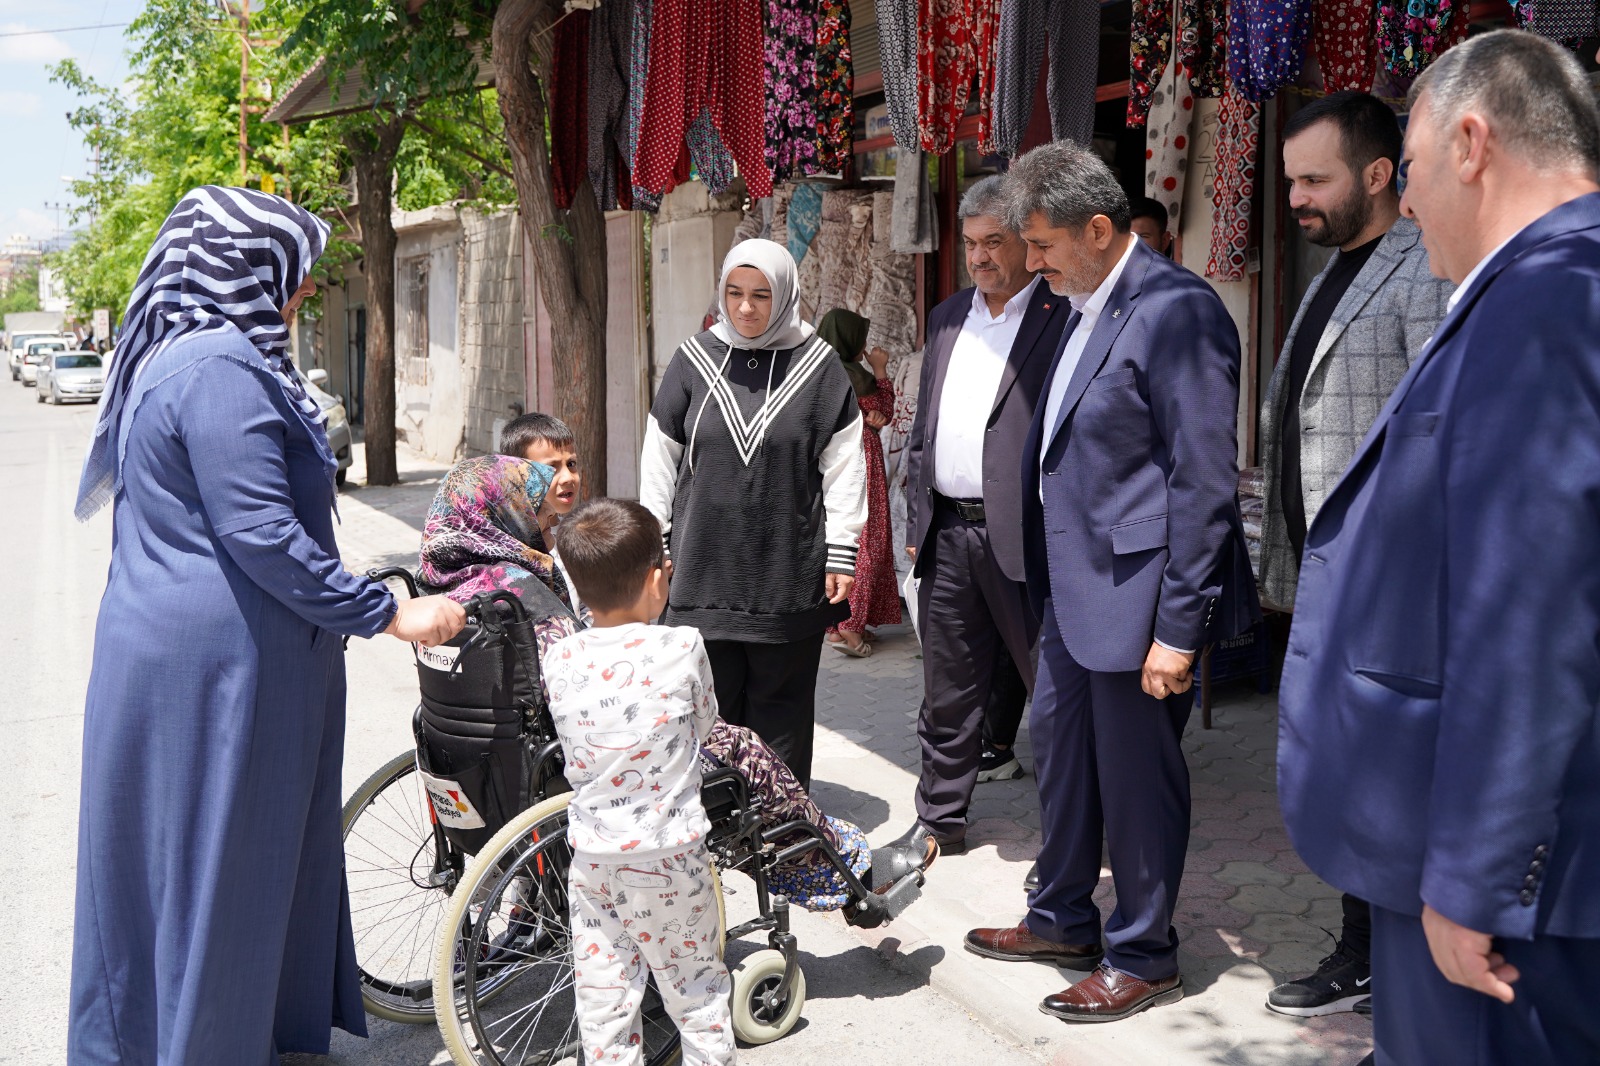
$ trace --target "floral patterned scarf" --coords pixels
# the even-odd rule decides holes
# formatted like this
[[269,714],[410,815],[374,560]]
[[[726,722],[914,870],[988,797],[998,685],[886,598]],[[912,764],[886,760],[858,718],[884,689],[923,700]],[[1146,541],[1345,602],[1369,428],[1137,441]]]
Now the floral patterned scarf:
[[528,600],[529,577],[546,587],[570,612],[571,604],[565,582],[548,553],[538,522],[538,513],[555,474],[550,467],[513,457],[497,455],[463,460],[448,473],[432,504],[424,529],[419,577],[431,592],[443,592],[461,604],[482,592],[509,590]]

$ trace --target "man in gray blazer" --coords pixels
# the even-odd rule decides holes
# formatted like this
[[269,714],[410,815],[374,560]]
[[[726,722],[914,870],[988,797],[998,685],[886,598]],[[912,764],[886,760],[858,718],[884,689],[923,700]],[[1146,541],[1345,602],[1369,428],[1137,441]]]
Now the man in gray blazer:
[[[1284,158],[1293,214],[1311,243],[1338,249],[1308,290],[1287,337],[1268,390],[1260,425],[1266,499],[1260,577],[1264,603],[1286,609],[1293,607],[1307,528],[1397,385],[1446,313],[1451,284],[1433,275],[1416,224],[1400,217],[1396,176],[1403,138],[1393,112],[1373,95],[1343,91],[1317,100],[1298,110],[1284,127]],[[1370,994],[1371,912],[1364,901],[1345,895],[1343,937],[1313,975],[1277,986],[1268,997],[1269,1009],[1306,1018],[1349,1010]]]

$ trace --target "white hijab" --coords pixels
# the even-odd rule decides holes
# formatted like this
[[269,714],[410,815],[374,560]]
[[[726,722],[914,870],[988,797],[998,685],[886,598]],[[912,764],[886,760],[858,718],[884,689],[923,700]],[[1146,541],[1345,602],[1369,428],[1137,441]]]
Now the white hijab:
[[[769,240],[753,238],[741,242],[730,249],[722,267],[717,296],[720,319],[712,328],[713,333],[733,349],[784,350],[797,347],[814,333],[813,327],[801,319],[797,264],[785,247]],[[745,338],[731,322],[731,315],[726,303],[726,290],[730,273],[739,267],[751,267],[760,271],[767,279],[772,291],[771,316],[766,330],[756,338]]]

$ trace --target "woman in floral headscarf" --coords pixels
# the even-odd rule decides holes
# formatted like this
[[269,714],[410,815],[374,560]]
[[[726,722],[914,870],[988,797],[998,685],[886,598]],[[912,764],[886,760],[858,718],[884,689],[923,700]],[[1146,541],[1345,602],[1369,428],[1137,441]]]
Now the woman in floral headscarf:
[[[518,595],[532,617],[541,655],[551,644],[581,627],[571,612],[569,591],[548,554],[546,536],[556,516],[545,500],[554,472],[548,467],[508,456],[487,456],[463,461],[450,471],[436,496],[425,525],[419,575],[425,588],[462,603],[481,593],[505,589]],[[718,719],[701,752],[708,765],[732,766],[745,777],[764,825],[770,827],[798,820],[817,825],[858,877],[868,876],[873,856],[862,831],[851,823],[824,815],[782,760],[756,733]],[[843,881],[820,854],[814,852],[771,873],[771,888],[810,910],[829,910],[843,907],[849,898]],[[930,863],[933,855],[896,855],[895,870]]]

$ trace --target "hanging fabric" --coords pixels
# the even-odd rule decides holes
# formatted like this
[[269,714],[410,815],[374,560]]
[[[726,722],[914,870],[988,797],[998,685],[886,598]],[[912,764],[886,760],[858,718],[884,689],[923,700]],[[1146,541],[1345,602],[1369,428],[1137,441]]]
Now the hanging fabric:
[[[765,113],[765,78],[762,65],[763,27],[760,0],[654,0],[647,78],[633,170],[635,184],[653,193],[665,191],[685,139],[697,126],[689,147],[701,153],[724,145],[744,177],[751,196],[761,198],[771,194],[771,174],[765,158],[764,122],[757,118]],[[697,127],[702,112],[709,112],[709,124]],[[709,169],[706,161],[696,160],[703,174]],[[690,33],[691,8],[695,17],[695,30]],[[716,34],[705,32],[705,25],[717,26]]]
[[587,173],[601,210],[611,210],[619,207],[619,191],[627,198],[625,189],[619,190],[619,154],[625,157],[628,150],[627,128],[628,76],[631,63],[631,37],[633,4],[620,0],[599,5],[590,15],[588,49],[588,82]]
[[918,121],[918,20],[919,0],[876,0],[882,75],[889,121],[896,144],[900,149],[920,149],[920,135]]
[[832,173],[845,171],[853,159],[853,138],[854,122],[853,101],[854,81],[850,43],[851,9],[848,0],[820,0],[817,10],[817,32],[815,66],[815,96],[817,159],[819,172]]
[[768,0],[764,54],[766,67],[765,156],[775,184],[816,171],[818,116],[815,108],[818,23],[815,0]]
[[1312,0],[1231,0],[1228,6],[1228,68],[1232,86],[1249,101],[1258,102],[1274,96],[1283,85],[1291,84],[1299,75],[1303,64],[1312,15]]
[[1223,97],[1227,87],[1228,39],[1227,0],[1178,0],[1177,57],[1190,79],[1191,89],[1197,99],[1213,99]]
[[1181,233],[1181,219],[1186,175],[1191,148],[1194,99],[1188,74],[1180,63],[1173,61],[1152,96],[1147,125],[1145,178],[1146,194],[1161,203],[1168,213],[1168,231],[1174,234]]
[[1214,151],[1213,217],[1210,252],[1206,276],[1217,281],[1240,281],[1246,276],[1248,247],[1259,143],[1260,105],[1248,99],[1237,89],[1231,87],[1221,101]]
[[933,198],[926,159],[920,149],[899,147],[896,151],[896,171],[893,195],[893,221],[891,247],[895,253],[914,254],[931,252],[937,249],[937,228],[933,215]]
[[1130,130],[1144,126],[1151,109],[1156,86],[1166,72],[1172,52],[1172,0],[1133,0],[1130,27],[1130,77],[1126,124]]
[[588,170],[588,80],[589,10],[577,10],[560,19],[554,29],[549,93],[550,161],[552,176],[552,193],[556,208],[568,210]]
[[1378,0],[1376,36],[1380,56],[1386,70],[1398,77],[1416,77],[1451,45],[1464,38],[1469,18],[1465,6],[1457,0]]
[[992,109],[992,142],[995,153],[1013,158],[1018,152],[1030,120],[1036,83],[1048,45],[1049,61],[1047,89],[1053,138],[1087,146],[1092,138],[1098,74],[1100,11],[1098,0],[1001,0]]
[[822,219],[824,196],[822,188],[814,184],[801,183],[795,186],[788,201],[785,219],[786,229],[785,246],[797,264],[803,263],[820,226]]
[[1377,57],[1375,11],[1371,0],[1316,0],[1315,23],[1312,40],[1313,52],[1322,74],[1324,89],[1329,93],[1347,90],[1370,92],[1376,76]]
[[944,154],[954,146],[957,128],[964,116],[975,79],[979,84],[980,101],[986,103],[991,95],[998,0],[919,0],[918,119],[921,148],[931,154]]
[[1513,6],[1518,26],[1522,28],[1571,47],[1596,34],[1596,6],[1593,0],[1518,0]]
[[648,78],[653,0],[632,0],[632,13],[629,55],[628,100],[625,160],[628,170],[632,199],[637,209],[654,213],[659,210],[662,194],[650,192],[640,187],[633,177],[638,151],[639,134],[644,114],[645,90]]

